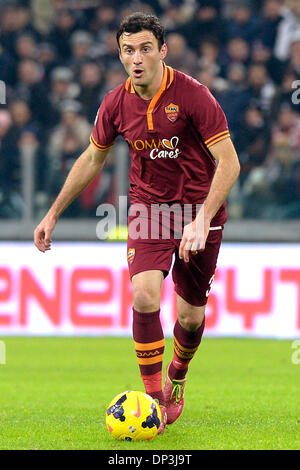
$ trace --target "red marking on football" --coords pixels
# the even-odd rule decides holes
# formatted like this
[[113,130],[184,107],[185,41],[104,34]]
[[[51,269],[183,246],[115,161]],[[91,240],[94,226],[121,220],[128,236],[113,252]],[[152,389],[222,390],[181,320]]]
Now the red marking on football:
[[107,426],[110,433],[111,431],[112,433],[113,429],[108,423]]

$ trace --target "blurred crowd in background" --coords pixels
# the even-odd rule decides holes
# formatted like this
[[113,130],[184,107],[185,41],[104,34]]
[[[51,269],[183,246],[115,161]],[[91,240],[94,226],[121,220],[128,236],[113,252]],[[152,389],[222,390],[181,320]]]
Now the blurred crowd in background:
[[[230,196],[228,206],[230,218],[290,219],[300,217],[300,0],[239,1],[235,0],[156,0],[142,3],[119,0],[0,0],[0,79],[6,85],[6,102],[0,105],[0,217],[14,219],[22,216],[21,171],[21,154],[28,149],[34,152],[35,216],[41,217],[53,201],[74,161],[89,144],[89,138],[98,108],[105,94],[127,78],[119,59],[115,36],[120,20],[130,12],[141,11],[157,14],[165,27],[168,50],[166,64],[191,75],[209,88],[226,113],[232,137],[241,162],[241,175]],[[114,202],[116,195],[116,153],[112,152],[101,175],[93,181],[65,213],[65,217],[94,217],[98,205],[103,202]]]

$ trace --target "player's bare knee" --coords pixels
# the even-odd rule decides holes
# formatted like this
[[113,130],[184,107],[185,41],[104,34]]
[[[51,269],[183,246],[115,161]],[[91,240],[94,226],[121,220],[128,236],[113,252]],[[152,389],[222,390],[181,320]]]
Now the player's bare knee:
[[203,321],[195,321],[194,319],[190,319],[190,318],[185,317],[180,319],[179,318],[179,322],[184,329],[188,331],[193,332],[195,331],[201,326],[202,322]]
[[159,295],[155,289],[151,288],[151,286],[140,286],[133,289],[133,294],[134,308],[140,312],[151,312],[155,311],[159,309]]
[[178,320],[182,327],[188,331],[192,332],[197,330],[202,324],[204,319],[204,313],[205,315],[204,309],[200,309],[201,310],[195,310],[178,312]]

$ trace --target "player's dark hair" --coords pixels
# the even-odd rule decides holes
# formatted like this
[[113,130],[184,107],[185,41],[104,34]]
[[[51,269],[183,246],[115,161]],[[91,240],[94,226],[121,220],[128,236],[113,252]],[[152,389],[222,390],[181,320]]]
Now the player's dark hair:
[[165,31],[159,20],[155,15],[147,14],[140,12],[136,12],[125,17],[122,21],[116,35],[117,42],[120,48],[119,38],[124,32],[129,33],[137,33],[146,30],[151,31],[158,41],[159,51],[165,42]]

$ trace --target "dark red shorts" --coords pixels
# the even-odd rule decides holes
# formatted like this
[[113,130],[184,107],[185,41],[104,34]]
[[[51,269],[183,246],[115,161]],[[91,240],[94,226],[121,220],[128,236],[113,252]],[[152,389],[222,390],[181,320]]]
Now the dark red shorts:
[[[179,247],[181,239],[172,238],[172,232],[169,239],[155,239],[151,238],[147,239],[140,238],[134,239],[131,237],[129,231],[127,246],[127,253],[128,265],[131,278],[138,273],[150,270],[160,270],[164,272],[165,278],[170,270],[175,253],[175,258],[172,271],[172,276],[174,283],[176,292],[186,301],[192,305],[197,306],[206,305],[216,267],[218,255],[222,238],[223,226],[219,227],[211,227],[206,243],[205,250],[195,255],[190,254],[189,262],[179,259]],[[133,217],[129,217],[128,224],[132,221]]]

